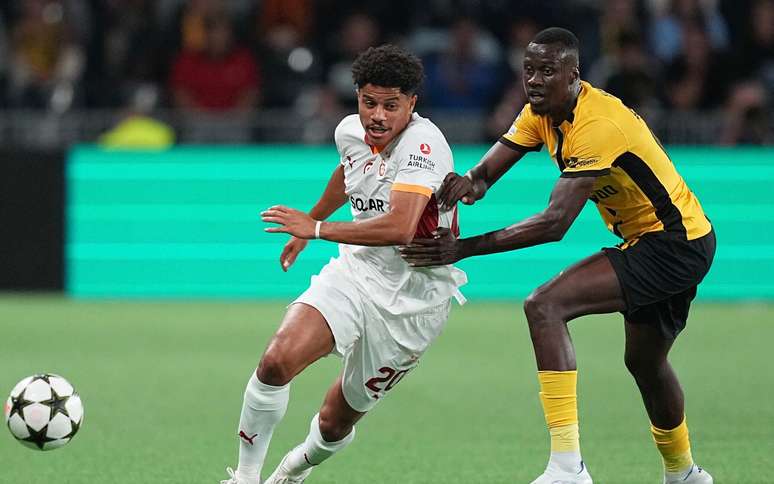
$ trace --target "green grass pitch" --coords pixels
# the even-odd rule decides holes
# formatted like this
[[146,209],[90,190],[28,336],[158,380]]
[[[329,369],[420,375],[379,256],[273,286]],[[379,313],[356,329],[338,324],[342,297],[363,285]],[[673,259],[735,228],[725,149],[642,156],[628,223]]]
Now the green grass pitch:
[[[86,408],[84,426],[70,445],[45,454],[22,447],[4,430],[0,432],[0,483],[103,483],[216,483],[225,476],[224,466],[236,464],[236,428],[244,385],[284,311],[284,303],[230,302],[78,302],[56,297],[0,296],[0,390],[4,398],[18,379],[37,372],[55,372],[67,377],[81,394]],[[548,452],[548,439],[538,398],[534,362],[521,306],[516,304],[474,302],[453,309],[448,328],[419,364],[359,426],[355,443],[316,470],[307,482],[311,484],[454,484],[527,483],[542,471]],[[774,306],[696,304],[687,328],[673,350],[672,359],[686,391],[688,418],[696,460],[714,475],[718,484],[774,483],[770,462],[774,449],[774,383],[771,343],[774,338]],[[579,366],[579,401],[583,455],[597,484],[661,483],[661,463],[650,437],[647,419],[634,384],[623,366],[623,329],[619,315],[583,318],[571,324]],[[318,408],[325,390],[341,368],[339,359],[331,357],[318,362],[294,381],[287,415],[275,433],[263,476],[268,474],[284,453],[306,435],[309,420]]]

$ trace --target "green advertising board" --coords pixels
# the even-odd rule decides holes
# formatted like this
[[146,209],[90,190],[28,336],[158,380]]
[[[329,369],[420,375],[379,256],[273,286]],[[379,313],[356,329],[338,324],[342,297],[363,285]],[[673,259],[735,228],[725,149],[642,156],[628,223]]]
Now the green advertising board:
[[[266,234],[258,213],[274,203],[307,210],[316,202],[339,159],[334,147],[262,146],[246,147],[178,147],[165,151],[113,151],[85,145],[72,149],[67,161],[66,254],[66,291],[74,297],[217,298],[289,299],[303,291],[309,280],[338,251],[335,243],[313,240],[288,273],[282,272],[278,260],[287,235]],[[774,184],[774,150],[761,148],[672,148],[668,150],[686,181],[700,199],[717,232],[718,248],[714,266],[699,290],[700,299],[774,299],[774,194],[769,184]],[[562,241],[513,252],[470,259],[458,263],[470,278],[462,293],[472,299],[523,299],[534,288],[577,260],[620,241],[607,231],[591,201]],[[460,224],[463,237],[501,228],[543,209],[558,173],[546,152],[526,156],[477,205],[460,207]],[[453,146],[457,170],[462,172],[477,162],[488,146]],[[349,208],[345,205],[331,219],[349,220]]]

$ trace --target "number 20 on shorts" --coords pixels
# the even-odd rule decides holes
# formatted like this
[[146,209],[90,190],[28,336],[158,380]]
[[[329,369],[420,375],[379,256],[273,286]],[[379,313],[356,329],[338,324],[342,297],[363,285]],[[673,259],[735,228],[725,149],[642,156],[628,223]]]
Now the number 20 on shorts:
[[399,371],[389,367],[382,367],[378,371],[385,376],[370,378],[365,384],[366,387],[377,394],[383,391],[387,392],[400,382],[406,374],[411,370],[411,368]]

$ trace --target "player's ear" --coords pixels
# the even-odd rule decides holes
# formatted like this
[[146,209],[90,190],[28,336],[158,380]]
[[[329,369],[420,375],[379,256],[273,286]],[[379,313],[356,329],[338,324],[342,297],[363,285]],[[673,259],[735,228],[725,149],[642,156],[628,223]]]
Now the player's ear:
[[417,94],[413,94],[410,99],[409,112],[413,113],[416,104],[417,98]]

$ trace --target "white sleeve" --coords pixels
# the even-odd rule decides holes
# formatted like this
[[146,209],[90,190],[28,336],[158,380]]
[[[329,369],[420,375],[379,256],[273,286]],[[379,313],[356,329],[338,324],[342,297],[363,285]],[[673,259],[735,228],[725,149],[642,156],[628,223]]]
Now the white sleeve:
[[429,197],[438,190],[446,175],[453,170],[453,164],[451,151],[444,139],[433,135],[423,136],[421,132],[403,140],[399,154],[398,152],[398,169],[393,186],[393,190],[421,193]]
[[346,117],[339,123],[334,132],[334,139],[339,156],[339,162],[343,165],[346,161],[346,159],[353,144],[357,139],[355,135],[352,131],[352,115]]

